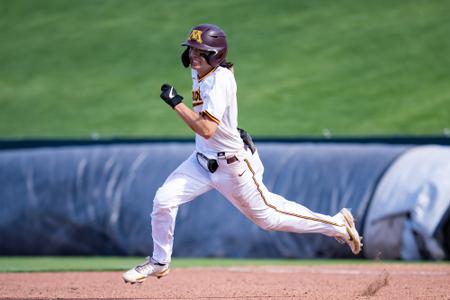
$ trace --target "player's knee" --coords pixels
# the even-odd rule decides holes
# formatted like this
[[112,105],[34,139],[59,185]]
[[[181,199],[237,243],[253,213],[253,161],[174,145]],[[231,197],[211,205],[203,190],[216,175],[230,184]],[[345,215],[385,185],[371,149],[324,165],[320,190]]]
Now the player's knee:
[[264,218],[262,219],[255,219],[253,220],[256,225],[262,229],[269,231],[275,230],[276,228],[276,224],[273,219],[274,218]]
[[153,208],[151,214],[151,218],[152,220],[156,220],[160,218],[160,217],[165,218],[163,217],[170,213],[170,209],[171,211],[170,205],[169,207],[167,198],[157,192],[154,198],[153,203]]
[[159,188],[156,193],[153,202],[153,211],[156,211],[160,209],[164,209],[173,206],[173,204],[171,203],[173,199],[173,196],[169,195],[165,189],[161,188]]

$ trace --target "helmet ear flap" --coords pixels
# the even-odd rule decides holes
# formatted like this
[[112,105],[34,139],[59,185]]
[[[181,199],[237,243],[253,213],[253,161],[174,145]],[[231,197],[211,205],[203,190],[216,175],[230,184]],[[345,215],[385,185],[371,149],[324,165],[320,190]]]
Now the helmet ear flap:
[[204,55],[204,57],[207,63],[212,66],[211,60],[212,62],[214,59],[214,52],[210,52],[206,55]]
[[188,68],[190,64],[189,53],[189,47],[186,47],[185,51],[182,53],[181,58],[182,63],[185,68]]

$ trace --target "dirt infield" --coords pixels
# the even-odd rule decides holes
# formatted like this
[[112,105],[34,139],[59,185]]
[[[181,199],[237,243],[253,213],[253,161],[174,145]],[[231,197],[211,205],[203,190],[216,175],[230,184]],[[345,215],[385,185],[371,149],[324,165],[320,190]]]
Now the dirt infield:
[[360,265],[322,265],[295,267],[241,267],[219,268],[174,268],[169,275],[161,279],[150,278],[142,284],[129,285],[122,281],[120,272],[23,273],[0,273],[0,299],[143,299],[450,299],[450,264],[362,264]]

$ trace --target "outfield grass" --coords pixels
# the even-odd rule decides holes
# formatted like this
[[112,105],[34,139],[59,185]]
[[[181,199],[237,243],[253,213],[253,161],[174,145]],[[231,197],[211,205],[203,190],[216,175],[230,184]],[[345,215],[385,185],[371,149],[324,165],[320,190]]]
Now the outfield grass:
[[[41,256],[43,257],[0,257],[0,272],[53,272],[60,271],[64,272],[75,271],[123,271],[143,262],[143,257],[67,257],[63,256],[57,257]],[[380,261],[353,259],[315,259],[311,260],[287,259],[223,259],[201,258],[174,258],[171,264],[174,268],[197,267],[224,267],[261,266],[297,266],[343,264],[365,264],[380,263]],[[409,262],[389,261],[382,261],[386,263],[401,263],[406,264]],[[421,263],[437,264],[434,262],[426,261]],[[440,262],[442,265],[446,262]]]
[[[133,266],[143,262],[143,257],[131,257],[0,257],[0,272],[28,272],[69,271],[105,271],[126,270]],[[183,259],[177,258],[172,261],[172,267],[215,267],[236,266],[281,265],[297,265],[325,263],[338,263],[340,260],[329,260],[325,261],[315,260],[294,260],[272,259],[268,260],[246,259],[205,259],[201,258],[197,259]]]
[[0,0],[0,137],[87,137],[97,133],[100,137],[123,136],[185,137],[193,134],[158,97],[161,82],[174,83],[188,101],[190,93],[190,74],[180,66],[181,43],[192,25],[205,22],[218,23],[229,35],[230,52],[229,57],[236,65],[241,126],[257,136],[276,136],[321,135],[326,128],[334,135],[413,134],[441,134],[450,123],[450,2],[443,0],[383,0],[370,2],[354,0],[332,1],[321,0],[295,1],[290,0],[270,1],[250,0],[206,1],[194,0],[148,1],[144,0],[120,1]]

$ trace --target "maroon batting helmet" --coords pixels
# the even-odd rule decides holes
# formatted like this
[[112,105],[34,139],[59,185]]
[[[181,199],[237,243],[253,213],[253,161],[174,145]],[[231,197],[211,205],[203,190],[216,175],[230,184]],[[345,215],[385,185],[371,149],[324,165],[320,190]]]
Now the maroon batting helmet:
[[215,67],[225,62],[227,51],[227,46],[226,35],[224,31],[219,27],[215,25],[211,24],[202,24],[191,28],[188,39],[181,46],[187,46],[188,48],[183,52],[182,57],[183,66],[188,67],[190,63],[188,54],[189,46],[190,47],[210,52],[210,54],[206,57],[207,61],[211,66]]

